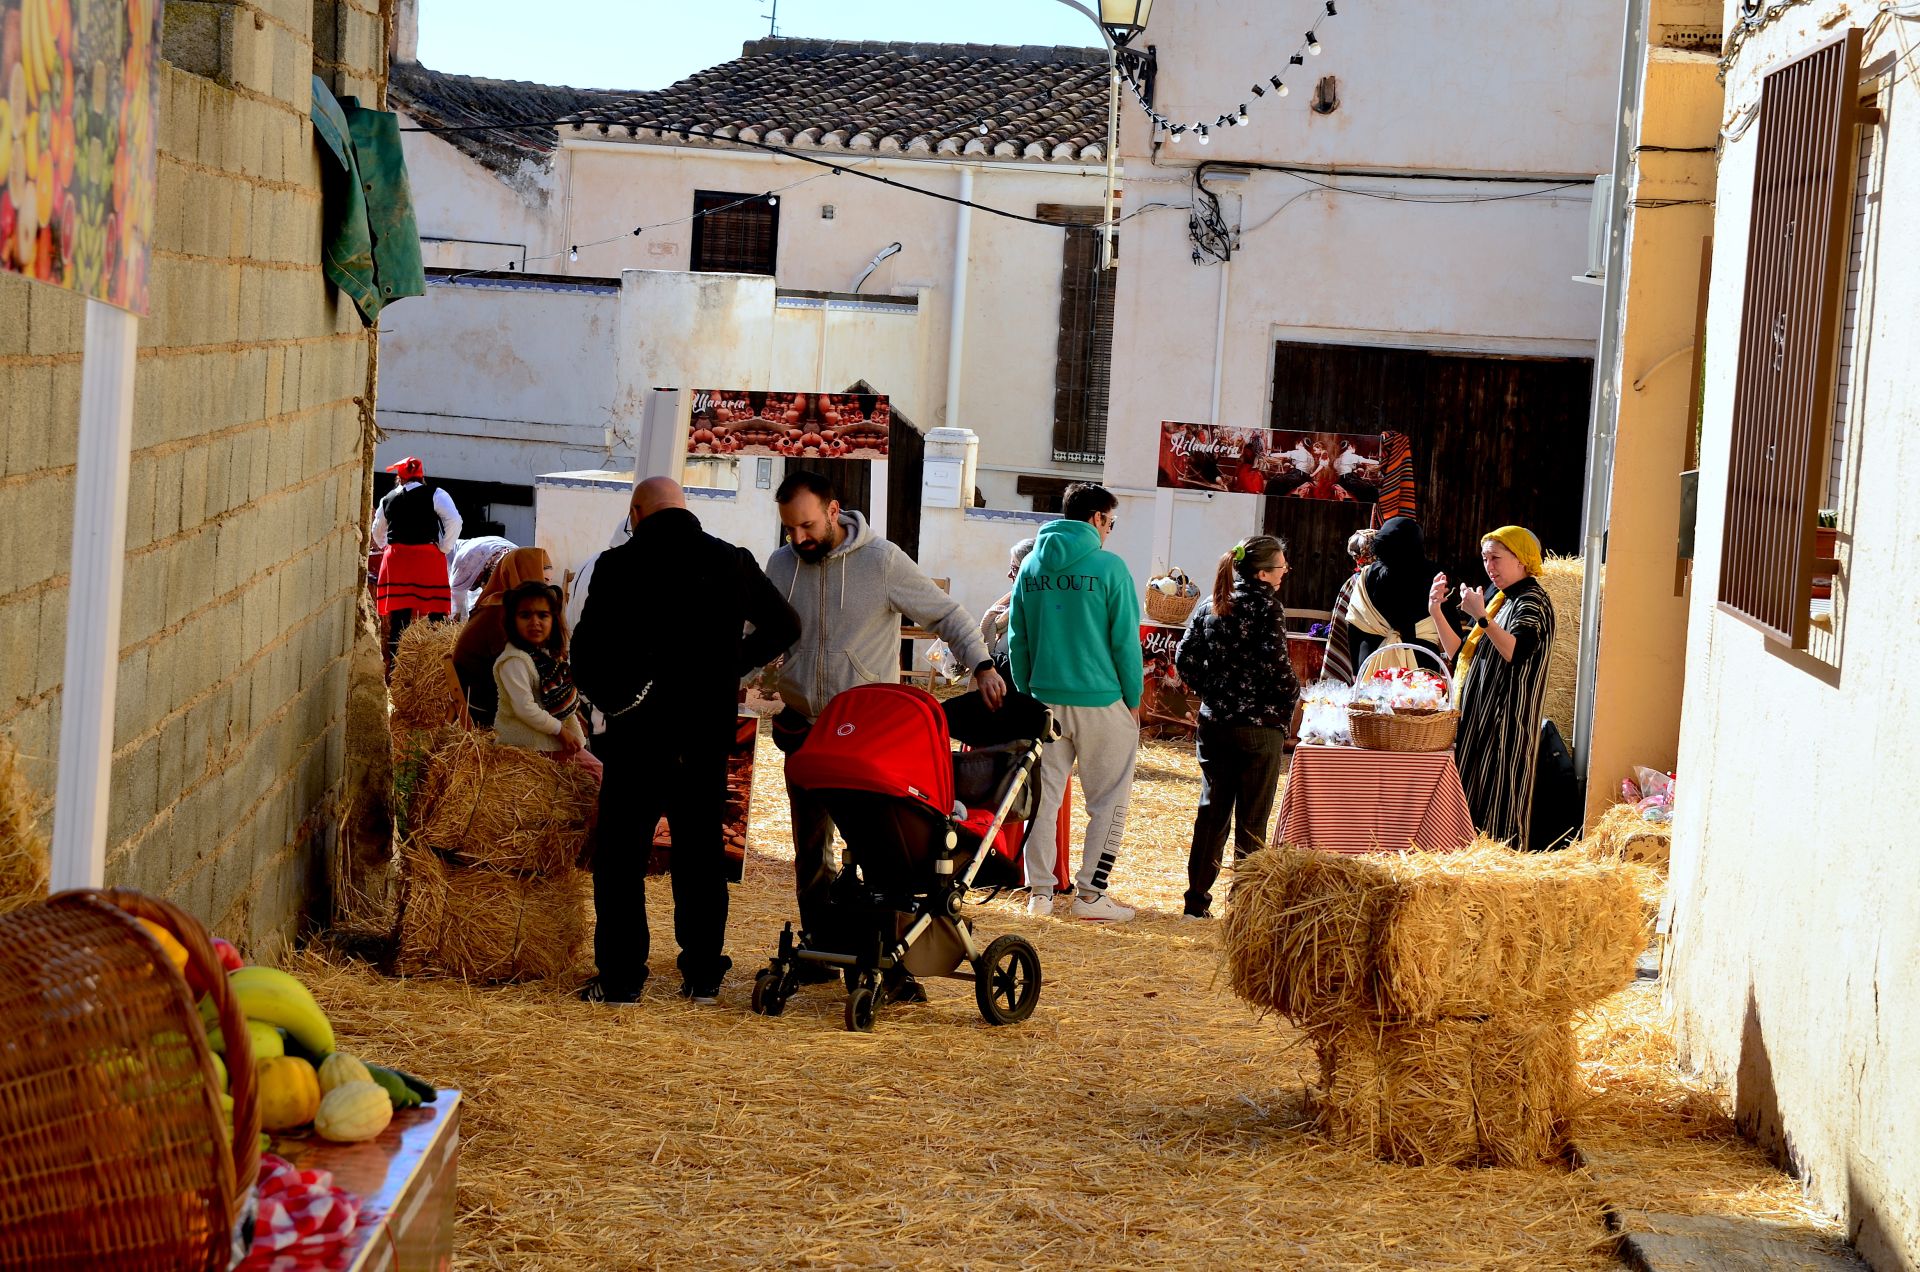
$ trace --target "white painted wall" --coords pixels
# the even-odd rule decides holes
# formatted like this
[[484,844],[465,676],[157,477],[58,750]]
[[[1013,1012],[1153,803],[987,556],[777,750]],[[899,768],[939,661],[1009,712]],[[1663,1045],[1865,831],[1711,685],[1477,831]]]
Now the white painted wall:
[[[1324,54],[1293,70],[1291,97],[1253,99],[1250,127],[1212,130],[1212,144],[1154,145],[1140,113],[1128,111],[1122,133],[1128,210],[1118,285],[1107,481],[1115,490],[1152,491],[1160,421],[1211,419],[1217,385],[1220,424],[1270,426],[1272,345],[1282,338],[1476,350],[1592,355],[1600,318],[1600,289],[1570,281],[1586,264],[1590,177],[1608,166],[1620,20],[1617,8],[1554,2],[1528,8],[1471,0],[1443,7],[1348,6],[1322,25]],[[1252,0],[1197,0],[1155,12],[1150,33],[1158,52],[1157,107],[1174,118],[1213,118],[1242,99],[1240,86],[1282,69],[1302,36]],[[1182,497],[1173,504],[1171,553],[1154,543],[1151,493],[1128,499],[1115,545],[1142,578],[1165,557],[1194,574],[1208,568],[1225,546],[1259,526],[1259,501],[1251,496]],[[1230,265],[1195,265],[1187,223],[1200,161],[1390,169],[1392,177],[1312,177],[1369,194],[1335,194],[1287,172],[1252,170],[1241,180],[1206,178],[1240,237]],[[1323,117],[1306,106],[1318,75],[1337,77],[1341,106]],[[1504,197],[1561,181],[1571,188],[1538,197]],[[1514,184],[1484,178],[1539,173],[1538,183]],[[1476,198],[1497,202],[1437,203],[1430,200]]]
[[[1744,1123],[1807,1176],[1818,1199],[1844,1218],[1861,1251],[1880,1269],[1920,1267],[1920,1086],[1920,873],[1913,864],[1920,837],[1920,688],[1912,671],[1920,661],[1920,512],[1910,495],[1910,474],[1920,470],[1920,277],[1903,259],[1920,228],[1920,143],[1897,123],[1920,105],[1920,88],[1903,73],[1881,104],[1889,121],[1860,311],[1841,522],[1837,642],[1819,638],[1812,655],[1783,652],[1716,606],[1755,153],[1763,123],[1726,145],[1719,167],[1698,523],[1671,877],[1669,987],[1684,1055],[1733,1085]],[[1875,17],[1874,4],[1824,2],[1793,9],[1748,42],[1725,85],[1729,119],[1757,99],[1763,72]],[[1865,64],[1897,65],[1898,22],[1868,48]]]
[[423,296],[381,311],[381,371],[377,418],[387,438],[377,448],[376,463],[383,466],[406,454],[419,455],[436,476],[531,485],[538,472],[596,467],[607,461],[615,385],[613,349],[618,340],[619,296],[613,287],[470,278],[452,282],[434,277]]
[[[527,272],[554,272],[555,252],[563,262],[565,244],[559,241],[560,227],[552,205],[553,171],[547,167],[527,164],[507,178],[494,174],[436,135],[404,131],[401,136],[425,266],[458,269],[504,270],[510,261]],[[403,130],[419,122],[403,110],[397,110]]]

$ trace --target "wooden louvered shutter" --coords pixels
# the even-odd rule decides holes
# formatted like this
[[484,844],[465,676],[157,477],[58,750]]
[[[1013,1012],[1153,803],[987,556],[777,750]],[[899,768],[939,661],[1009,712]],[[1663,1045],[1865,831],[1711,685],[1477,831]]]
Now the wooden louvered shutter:
[[1772,639],[1803,649],[1808,639],[1817,506],[1827,473],[1858,145],[1855,128],[1873,115],[1859,106],[1861,30],[1856,29],[1767,75],[1763,84],[1739,345],[1718,601],[1721,608],[1756,625]]
[[1100,269],[1101,210],[1097,207],[1041,204],[1035,212],[1040,218],[1067,227],[1064,242],[1052,450],[1055,461],[1097,463],[1105,459],[1114,316],[1115,271]]
[[778,207],[760,195],[696,190],[691,253],[691,270],[698,272],[731,272],[774,275],[777,253]]

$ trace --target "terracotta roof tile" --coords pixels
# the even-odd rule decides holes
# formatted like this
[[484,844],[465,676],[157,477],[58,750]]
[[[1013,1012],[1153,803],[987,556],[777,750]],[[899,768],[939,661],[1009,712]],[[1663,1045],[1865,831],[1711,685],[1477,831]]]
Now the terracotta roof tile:
[[[510,121],[550,123],[577,112],[594,110],[631,97],[630,91],[586,89],[457,75],[432,70],[416,63],[395,63],[390,70],[389,102],[428,127],[453,128]],[[558,147],[557,129],[551,127],[439,133],[440,137],[490,169],[509,173],[523,161],[540,163]]]
[[647,141],[681,130],[721,145],[734,136],[770,144],[864,153],[979,154],[1044,162],[1084,162],[1104,159],[1107,87],[1104,50],[1096,48],[851,42],[777,38],[748,42],[738,58],[707,69],[662,90],[602,96],[565,114],[579,132],[624,133]]

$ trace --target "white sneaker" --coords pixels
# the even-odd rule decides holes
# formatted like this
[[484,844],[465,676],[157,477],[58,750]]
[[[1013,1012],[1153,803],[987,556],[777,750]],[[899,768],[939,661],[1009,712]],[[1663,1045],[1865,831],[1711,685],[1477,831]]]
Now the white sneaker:
[[1116,901],[1104,892],[1090,896],[1076,896],[1071,911],[1074,918],[1086,921],[1111,922],[1125,922],[1135,918],[1135,910]]
[[1054,898],[1051,892],[1042,893],[1034,890],[1027,901],[1027,913],[1029,917],[1049,917],[1053,914]]

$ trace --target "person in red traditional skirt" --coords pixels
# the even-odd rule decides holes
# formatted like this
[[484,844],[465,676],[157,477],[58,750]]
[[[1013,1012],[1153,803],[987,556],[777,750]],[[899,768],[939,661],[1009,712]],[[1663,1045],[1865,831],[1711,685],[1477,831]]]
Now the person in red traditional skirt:
[[387,468],[397,475],[397,485],[377,505],[372,528],[372,543],[383,550],[374,594],[383,627],[383,653],[386,671],[390,677],[394,654],[403,631],[418,617],[440,618],[451,612],[448,558],[459,540],[463,520],[451,497],[443,490],[426,482],[422,460],[409,456]]

